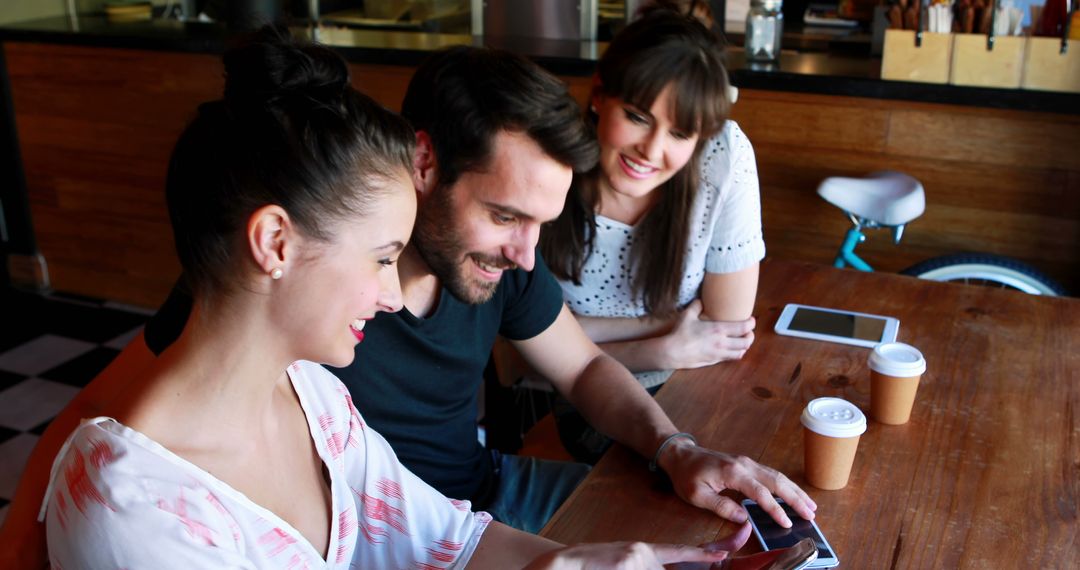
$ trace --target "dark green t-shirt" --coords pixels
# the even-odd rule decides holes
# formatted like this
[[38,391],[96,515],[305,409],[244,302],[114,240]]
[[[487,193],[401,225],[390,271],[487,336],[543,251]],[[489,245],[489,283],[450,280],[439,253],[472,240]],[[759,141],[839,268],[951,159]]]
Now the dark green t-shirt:
[[[562,308],[562,290],[538,254],[534,271],[515,270],[505,272],[493,298],[481,305],[466,305],[442,288],[438,305],[429,318],[418,318],[405,309],[397,313],[380,313],[365,326],[365,340],[356,347],[356,359],[346,368],[329,368],[350,390],[355,404],[367,423],[387,439],[403,463],[417,475],[450,498],[471,499],[482,509],[493,484],[491,459],[477,440],[477,400],[485,369],[497,334],[512,340],[524,340],[540,334],[552,324]],[[145,329],[148,346],[157,354],[178,337],[190,311],[190,298],[177,288]]]

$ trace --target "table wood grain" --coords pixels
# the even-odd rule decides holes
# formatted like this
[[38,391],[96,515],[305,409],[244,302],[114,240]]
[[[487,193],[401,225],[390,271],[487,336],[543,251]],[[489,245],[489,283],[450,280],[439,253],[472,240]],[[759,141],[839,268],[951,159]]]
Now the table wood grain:
[[[747,456],[780,470],[809,492],[819,506],[818,522],[846,568],[1080,568],[1078,517],[1080,472],[1080,300],[1039,297],[979,287],[929,282],[892,274],[867,274],[825,266],[770,260],[762,263],[755,344],[742,361],[675,373],[656,399],[679,427],[695,434],[703,446]],[[791,302],[894,316],[900,319],[899,340],[920,348],[928,363],[909,423],[891,427],[872,421],[861,439],[848,486],[835,492],[810,488],[803,475],[800,411],[813,398],[836,395],[869,411],[868,349],[776,335],[773,328],[783,306]],[[660,478],[647,472],[645,460],[616,445],[544,528],[543,535],[564,543],[633,540],[698,544],[729,534],[734,527],[677,499]],[[758,550],[752,540],[745,551]]]

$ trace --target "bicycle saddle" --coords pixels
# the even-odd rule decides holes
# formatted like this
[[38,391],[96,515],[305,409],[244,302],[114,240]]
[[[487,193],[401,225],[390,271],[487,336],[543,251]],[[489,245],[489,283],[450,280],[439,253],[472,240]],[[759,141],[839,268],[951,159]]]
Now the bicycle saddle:
[[828,202],[865,220],[873,221],[886,226],[897,226],[908,223],[921,215],[926,207],[923,187],[919,181],[908,175],[893,171],[880,171],[861,178],[835,177],[826,178],[817,189],[818,194]]

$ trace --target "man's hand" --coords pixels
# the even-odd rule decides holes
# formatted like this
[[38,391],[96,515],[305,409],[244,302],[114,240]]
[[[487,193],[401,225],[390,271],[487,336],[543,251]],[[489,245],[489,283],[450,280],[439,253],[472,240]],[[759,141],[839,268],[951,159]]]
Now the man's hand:
[[780,472],[760,464],[744,456],[736,456],[715,451],[696,445],[686,439],[678,439],[666,448],[659,459],[659,464],[670,477],[676,493],[688,503],[713,512],[725,519],[740,523],[747,521],[749,515],[740,504],[720,493],[728,489],[740,492],[755,501],[781,525],[789,529],[791,522],[773,496],[778,495],[805,519],[813,520],[817,506],[806,493]]
[[753,343],[755,322],[753,317],[743,321],[711,321],[702,319],[702,304],[700,300],[695,300],[681,311],[676,319],[672,328],[664,337],[664,354],[666,354],[666,369],[689,369],[712,365],[723,361],[740,359]]

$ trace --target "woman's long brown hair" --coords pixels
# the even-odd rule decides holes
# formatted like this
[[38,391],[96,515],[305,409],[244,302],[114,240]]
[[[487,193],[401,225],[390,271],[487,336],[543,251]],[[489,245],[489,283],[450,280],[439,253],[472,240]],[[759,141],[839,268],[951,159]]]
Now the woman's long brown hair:
[[[728,81],[717,36],[693,17],[666,10],[655,10],[646,13],[616,36],[598,64],[598,93],[619,99],[639,109],[650,109],[658,95],[670,84],[673,88],[673,113],[676,125],[680,130],[699,134],[697,145],[688,164],[653,192],[660,192],[656,203],[637,224],[629,261],[634,273],[632,294],[642,299],[647,312],[657,316],[671,315],[677,308],[679,287],[683,277],[691,214],[698,189],[701,154],[709,139],[722,128],[730,107],[727,97]],[[599,165],[588,173],[575,177],[561,215],[544,230],[541,237],[541,251],[552,271],[558,278],[580,284],[581,272],[594,243],[601,171]],[[599,117],[590,112],[588,118],[595,124]]]

